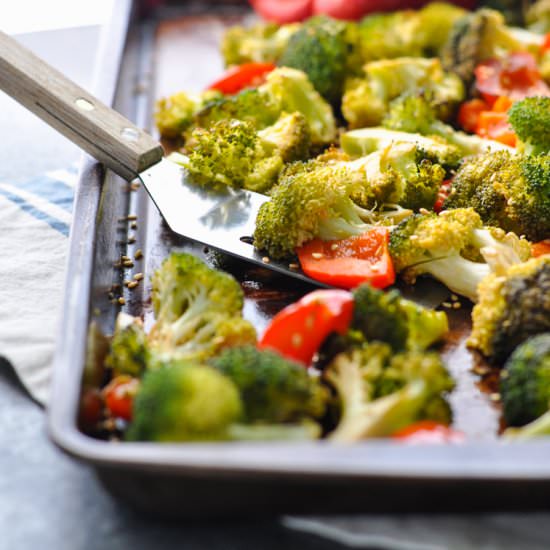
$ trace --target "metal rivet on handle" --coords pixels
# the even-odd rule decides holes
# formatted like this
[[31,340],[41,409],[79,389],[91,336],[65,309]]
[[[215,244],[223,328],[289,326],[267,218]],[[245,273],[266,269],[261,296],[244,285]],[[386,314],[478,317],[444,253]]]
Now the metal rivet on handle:
[[75,102],[76,106],[85,111],[91,111],[95,108],[93,104],[89,101],[83,98],[77,98]]
[[139,134],[137,130],[133,128],[127,127],[122,130],[121,134],[124,139],[128,141],[133,142],[137,141],[139,137]]

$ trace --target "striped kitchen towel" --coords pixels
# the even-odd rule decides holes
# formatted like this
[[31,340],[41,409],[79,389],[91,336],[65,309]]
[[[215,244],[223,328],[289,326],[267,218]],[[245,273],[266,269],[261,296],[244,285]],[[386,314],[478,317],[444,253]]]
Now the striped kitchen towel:
[[47,403],[55,339],[62,298],[65,266],[74,190],[77,179],[77,166],[66,170],[59,170],[22,183],[14,184],[0,182],[0,249],[2,258],[0,264],[0,356],[12,365],[24,385],[35,400],[42,404]]

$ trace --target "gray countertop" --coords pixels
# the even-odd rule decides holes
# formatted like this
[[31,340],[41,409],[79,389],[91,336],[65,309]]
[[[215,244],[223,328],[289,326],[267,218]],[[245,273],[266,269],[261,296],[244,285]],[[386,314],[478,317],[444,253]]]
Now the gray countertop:
[[[66,457],[51,444],[46,434],[44,411],[29,398],[9,366],[0,362],[0,550],[54,549],[58,550],[123,549],[145,550],[154,548],[223,549],[297,549],[350,547],[361,548],[431,549],[435,548],[534,549],[550,547],[550,514],[418,517],[361,516],[342,518],[287,518],[259,521],[171,524],[161,523],[139,516],[115,501],[104,491],[89,468]],[[3,137],[0,152],[0,181],[15,182],[40,175],[49,170],[68,166],[78,160],[80,152],[70,143],[4,95],[0,94],[0,131]],[[78,29],[44,32],[20,37],[24,42],[84,86],[89,86],[98,36],[98,27],[83,27]],[[79,46],[77,57],[68,54],[67,43],[74,43],[77,38]]]

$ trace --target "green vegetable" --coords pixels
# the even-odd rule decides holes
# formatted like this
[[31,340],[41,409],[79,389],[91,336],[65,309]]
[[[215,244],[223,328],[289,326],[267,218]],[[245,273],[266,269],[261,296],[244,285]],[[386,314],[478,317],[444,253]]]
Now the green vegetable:
[[253,325],[242,318],[243,292],[236,280],[228,274],[214,270],[192,255],[184,253],[172,253],[162,264],[152,277],[152,299],[155,315],[155,323],[148,335],[148,341],[153,352],[162,359],[166,357],[202,361],[221,352],[223,348],[256,343],[256,334]]
[[499,142],[464,133],[443,122],[437,118],[437,109],[424,91],[418,93],[404,94],[391,102],[388,113],[382,121],[382,126],[391,130],[410,133],[414,135],[420,134],[432,138],[441,139],[457,148],[457,153],[462,157],[490,151],[507,150],[511,151],[511,148]]
[[[454,384],[437,353],[409,352],[392,355],[390,345],[374,342],[366,347],[337,355],[324,372],[324,377],[335,390],[341,403],[341,417],[336,429],[328,436],[331,441],[346,443],[372,437],[385,437],[417,420],[430,419],[449,422],[450,418],[450,410],[445,400],[445,394],[453,389]],[[433,416],[426,416],[428,410]]]
[[542,256],[511,267],[502,274],[493,274],[484,279],[478,290],[479,300],[472,313],[473,328],[468,342],[469,346],[478,350],[494,364],[502,364],[515,348],[530,337],[550,330],[550,256]]
[[381,291],[364,284],[353,291],[354,299],[354,310],[351,330],[359,333],[368,341],[376,340],[389,344],[393,351],[423,351],[443,338],[448,331],[448,323],[446,313],[428,309],[402,297],[399,290]]
[[550,407],[550,333],[542,333],[528,339],[518,346],[507,360],[501,373],[500,391],[502,399],[503,411],[503,416],[507,426],[522,426],[536,419],[548,411]]
[[258,349],[254,347],[236,347],[226,350],[210,362],[212,366],[231,380],[239,390],[243,405],[243,422],[250,423],[278,424],[283,423],[298,423],[306,419],[320,418],[324,414],[327,396],[317,377],[312,377],[302,365],[286,359],[274,352]]
[[409,281],[413,283],[418,275],[428,274],[437,279],[454,292],[467,297],[472,301],[477,301],[477,289],[480,282],[492,272],[500,272],[511,265],[522,262],[530,256],[530,247],[528,242],[520,239],[514,234],[484,227],[478,214],[471,207],[441,212],[440,216],[434,213],[418,214],[403,221],[392,231],[390,238],[390,251],[396,271]]
[[340,102],[344,81],[349,72],[348,65],[348,59],[353,56],[355,47],[353,33],[354,25],[324,16],[318,16],[310,19],[305,23],[290,38],[287,45],[278,61],[279,65],[299,69],[305,73],[315,88],[329,103],[336,105]]
[[116,321],[115,328],[108,355],[105,359],[105,365],[113,370],[113,376],[124,374],[139,377],[147,367],[150,357],[146,336],[141,319],[133,317],[124,313],[119,313]]
[[448,118],[465,96],[464,88],[461,81],[456,75],[444,72],[438,58],[427,59],[410,57],[402,57],[394,59],[386,59],[367,63],[364,67],[364,77],[351,79],[347,82],[345,91],[342,101],[342,113],[352,129],[367,126],[375,126],[380,124],[389,110],[390,102],[405,93],[420,89],[427,90],[431,93],[438,112],[438,118]]
[[519,150],[527,154],[540,155],[548,155],[550,152],[550,97],[529,97],[513,104],[509,111],[509,121],[521,141],[519,145]]
[[542,240],[550,236],[550,155],[529,156],[513,155],[505,150],[476,156],[466,159],[454,179],[450,195],[443,206],[447,209],[473,207],[485,224],[499,227],[506,231],[511,231],[524,236],[533,241]]
[[207,91],[200,94],[189,94],[185,92],[180,92],[166,98],[162,98],[157,102],[154,116],[157,127],[161,136],[165,138],[180,138],[182,134],[192,123],[196,114],[208,103],[219,98],[222,95],[216,91]]
[[273,23],[258,23],[250,27],[236,26],[230,27],[224,34],[221,45],[221,52],[226,65],[237,65],[249,62],[275,62],[279,59],[287,45],[290,38],[301,26],[300,24],[289,24],[279,26]]
[[185,441],[211,441],[229,439],[229,426],[239,420],[242,414],[242,405],[237,388],[230,380],[211,367],[191,362],[177,362],[171,361],[154,370],[146,372],[141,382],[133,407],[133,419],[126,434],[126,440],[133,441],[176,442]]

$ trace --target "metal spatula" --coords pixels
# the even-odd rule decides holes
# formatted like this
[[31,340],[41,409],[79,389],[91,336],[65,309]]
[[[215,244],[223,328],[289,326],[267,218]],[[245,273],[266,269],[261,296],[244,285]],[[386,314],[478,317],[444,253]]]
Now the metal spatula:
[[175,232],[188,238],[293,277],[319,284],[304,275],[297,266],[290,268],[288,263],[265,259],[251,245],[256,215],[261,204],[267,200],[265,196],[250,191],[230,190],[220,192],[208,191],[190,184],[183,169],[174,163],[163,158],[163,150],[160,144],[121,115],[108,107],[5,34],[0,32],[0,88],[120,176],[129,181],[139,177],[170,228]]

